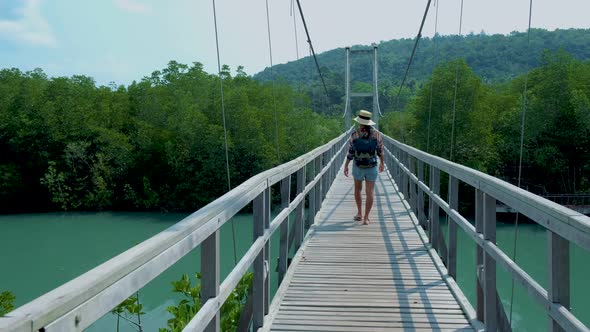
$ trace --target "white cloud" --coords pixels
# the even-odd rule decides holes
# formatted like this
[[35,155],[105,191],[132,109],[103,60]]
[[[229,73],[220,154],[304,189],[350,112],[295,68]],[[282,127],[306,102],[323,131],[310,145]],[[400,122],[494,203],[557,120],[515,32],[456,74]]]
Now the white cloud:
[[54,47],[58,44],[48,23],[41,15],[41,0],[24,0],[24,7],[14,10],[18,17],[16,20],[0,20],[0,38],[11,39],[35,45]]
[[149,5],[138,2],[134,0],[115,0],[115,3],[119,8],[129,12],[136,13],[146,14],[152,12],[152,7]]

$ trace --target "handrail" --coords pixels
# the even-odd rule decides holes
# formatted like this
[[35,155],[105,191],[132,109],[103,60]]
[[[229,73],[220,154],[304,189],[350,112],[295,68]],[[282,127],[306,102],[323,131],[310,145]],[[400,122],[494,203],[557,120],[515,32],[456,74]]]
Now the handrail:
[[[433,248],[439,250],[450,275],[456,279],[456,227],[460,226],[476,244],[477,250],[477,319],[484,322],[487,330],[511,330],[499,301],[496,288],[496,263],[503,267],[511,276],[525,288],[530,296],[545,309],[551,321],[551,330],[588,331],[587,327],[575,317],[569,309],[569,241],[590,252],[590,218],[542,197],[538,196],[484,173],[424,152],[383,135],[386,149],[386,163],[402,194],[409,203],[420,224],[428,230]],[[496,219],[495,215],[496,199],[544,227],[548,231],[549,275],[549,286],[547,291],[500,249],[496,244]],[[475,226],[458,212],[458,196],[459,180],[476,189],[475,201],[476,211]],[[447,247],[438,220],[439,207],[449,216],[449,243]],[[448,201],[443,200],[440,195],[440,170],[449,175],[449,188]],[[426,214],[424,195],[429,198],[429,208]],[[427,177],[430,183],[426,183]]]
[[[337,138],[291,161],[255,175],[240,185],[174,225],[65,284],[20,307],[0,318],[0,331],[74,331],[83,330],[160,274],[199,245],[203,244],[202,257],[216,257],[218,266],[202,266],[204,289],[214,292],[198,314],[197,324],[209,324],[210,318],[217,315],[221,305],[253,262],[261,254],[261,248],[268,246],[270,236],[287,219],[290,212],[297,209],[298,215],[296,226],[303,233],[303,209],[306,194],[320,205],[327,188],[335,178],[337,161],[343,161],[345,144],[349,134],[349,130]],[[254,200],[255,227],[266,218],[266,224],[246,254],[223,283],[219,285],[219,245],[219,229],[232,217]],[[269,215],[271,186],[281,181],[288,181],[295,172],[298,178],[298,195],[270,224]],[[314,165],[314,179],[307,183],[305,168]],[[210,280],[217,284],[216,290],[208,289]],[[261,218],[260,214],[264,209],[268,211]],[[319,211],[319,205],[316,205],[313,212]],[[286,264],[286,257],[282,257],[283,264]],[[258,271],[255,263],[255,276]]]

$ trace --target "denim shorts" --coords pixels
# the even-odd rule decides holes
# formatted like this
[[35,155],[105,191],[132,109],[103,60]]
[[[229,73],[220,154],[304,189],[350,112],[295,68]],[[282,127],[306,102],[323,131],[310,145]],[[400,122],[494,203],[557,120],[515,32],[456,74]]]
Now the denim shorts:
[[354,162],[353,164],[352,173],[354,180],[358,180],[362,181],[364,180],[374,182],[376,181],[378,174],[378,167],[376,166],[368,168],[362,168],[358,167]]

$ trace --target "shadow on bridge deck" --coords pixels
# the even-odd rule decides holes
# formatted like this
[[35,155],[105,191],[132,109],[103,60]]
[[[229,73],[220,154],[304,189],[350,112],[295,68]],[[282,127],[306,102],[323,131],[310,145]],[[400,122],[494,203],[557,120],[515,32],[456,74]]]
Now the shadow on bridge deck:
[[270,324],[265,324],[265,330],[278,331],[380,331],[403,330],[473,330],[458,301],[453,295],[419,235],[414,223],[388,175],[384,171],[377,182],[374,206],[370,216],[372,221],[370,225],[361,225],[352,220],[356,210],[353,193],[353,181],[339,173],[319,213],[315,226],[298,254],[274,300],[268,317]]

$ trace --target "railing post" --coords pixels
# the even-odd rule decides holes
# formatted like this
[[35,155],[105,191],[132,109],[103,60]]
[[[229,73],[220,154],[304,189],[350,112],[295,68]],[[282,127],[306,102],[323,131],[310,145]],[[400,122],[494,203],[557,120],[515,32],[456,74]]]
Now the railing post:
[[401,183],[401,191],[404,195],[404,199],[408,200],[407,184],[408,186],[407,180],[407,176],[403,167],[407,167],[406,157],[406,153],[405,152],[400,150],[400,162],[402,167],[400,167]]
[[[217,297],[219,294],[220,278],[220,264],[219,235],[219,230],[216,231],[203,241],[201,248],[201,270],[202,274],[201,289],[202,302],[204,303],[208,300]],[[218,311],[207,326],[204,331],[209,332],[216,332],[220,331],[220,303],[217,307]]]
[[[547,229],[548,241],[548,252],[549,260],[548,268],[549,276],[548,297],[551,302],[560,304],[569,309],[570,307],[570,263],[569,244],[568,240],[555,233]],[[549,331],[565,331],[556,321],[550,318],[549,321]]]
[[[418,186],[418,217],[419,223],[422,227],[423,226],[425,225],[424,204],[424,193],[422,189]],[[418,160],[418,178],[420,182],[424,182],[424,163],[420,160]]]
[[392,151],[390,147],[390,145],[388,141],[384,140],[384,151],[383,153],[384,163],[388,171],[391,175],[392,179],[394,177],[393,170],[391,163],[391,158],[390,154]]
[[[265,273],[264,261],[266,245],[256,257],[253,264],[253,329],[256,330],[261,327],[262,327],[264,319],[264,309],[265,289],[264,285]],[[264,234],[264,222],[265,196],[266,190],[265,190],[255,198],[253,204],[253,237],[255,241]]]
[[399,188],[400,184],[399,180],[398,173],[399,166],[396,161],[397,157],[397,147],[392,144],[391,145],[391,155],[390,157],[391,161],[390,161],[392,169],[392,175],[397,187]]
[[[278,274],[278,283],[281,283],[285,274],[287,270],[288,254],[290,244],[289,241],[289,216],[283,221],[280,227],[280,240],[279,251]],[[291,175],[290,174],[280,182],[281,198],[281,208],[283,209],[288,208],[290,203]]]
[[[264,315],[268,314],[269,310],[270,298],[270,263],[270,240],[267,240],[265,244],[264,255]],[[264,231],[268,230],[270,226],[271,214],[271,188],[268,184],[265,191],[264,202]]]
[[[295,237],[294,239],[295,251],[297,251],[303,241],[304,235],[304,217],[305,197],[298,206],[297,208],[295,224]],[[297,186],[296,190],[298,195],[302,193],[306,185],[306,166],[302,166],[296,173],[297,181]]]
[[[411,211],[413,211],[416,215],[417,211],[417,203],[416,186],[414,182],[412,180],[410,175],[408,177],[410,188],[409,202],[411,207]],[[415,160],[413,156],[408,155],[408,167],[411,173],[409,174],[414,174],[415,170]]]
[[[448,215],[448,236],[449,242],[447,262],[447,268],[449,275],[456,279],[456,270],[457,248],[457,225],[455,221]],[[449,205],[452,210],[458,211],[458,197],[459,183],[458,179],[450,175],[449,176],[449,188],[448,186],[449,194]]]
[[[324,196],[323,194],[324,199],[324,201],[327,196],[327,195],[330,185],[330,169],[329,167],[325,175],[324,188]],[[324,167],[326,167],[328,165],[332,155],[332,153],[331,149],[326,152],[324,160]]]
[[[483,268],[484,276],[483,280],[484,282],[484,320],[486,328],[486,331],[495,331],[497,330],[496,283],[496,264],[492,256],[484,252],[484,270]],[[483,217],[484,239],[496,244],[496,198],[484,193],[483,198]]]
[[[433,198],[430,198],[429,203],[430,210],[429,213],[429,233],[430,241],[434,249],[437,250],[439,249],[439,234],[440,229],[439,216],[439,207]],[[430,168],[430,188],[432,192],[437,196],[440,192],[440,170],[435,167],[431,165]]]
[[338,165],[338,160],[337,155],[335,159],[334,157],[337,152],[336,146],[333,146],[332,148],[331,157],[330,159],[334,158],[334,161],[331,166],[331,171],[330,181],[330,187],[333,183],[337,170],[336,166]]
[[[475,280],[476,288],[476,318],[480,321],[484,321],[484,297],[483,288],[480,280],[483,280],[483,250],[481,246],[476,242],[476,276]],[[483,193],[480,189],[475,189],[475,229],[477,234],[483,234]]]
[[[315,219],[316,213],[320,210],[322,202],[322,179],[321,177],[317,183],[316,182],[315,189],[316,187],[315,194],[315,204],[314,206],[315,208],[313,212],[313,216],[311,220],[311,224],[315,224],[316,220]],[[322,163],[323,155],[321,153],[315,161],[315,172],[316,176],[321,173],[323,161]]]
[[[316,194],[316,185],[313,185],[310,190],[308,196],[308,215],[307,222],[310,226],[314,221],[315,216]],[[315,159],[309,163],[308,166],[311,171],[308,173],[309,181],[314,181],[316,174],[317,174],[316,169],[316,164]]]

